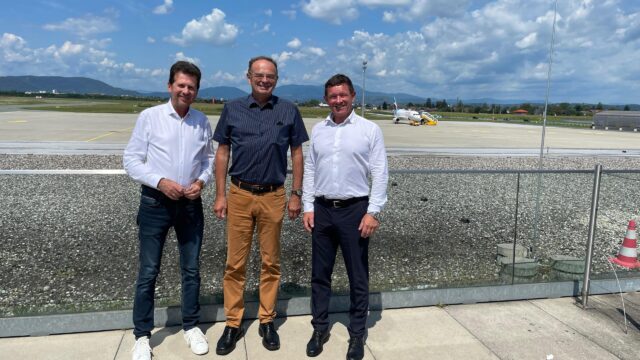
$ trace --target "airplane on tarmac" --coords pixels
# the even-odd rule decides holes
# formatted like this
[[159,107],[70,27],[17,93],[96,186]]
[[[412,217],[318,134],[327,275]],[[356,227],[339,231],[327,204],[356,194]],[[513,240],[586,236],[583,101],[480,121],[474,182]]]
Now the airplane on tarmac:
[[437,125],[438,121],[433,115],[425,111],[420,111],[420,112],[413,110],[399,109],[395,97],[394,98],[394,107],[393,118],[394,124],[398,124],[401,119],[406,119],[410,125],[415,126],[424,125],[422,124],[431,125]]

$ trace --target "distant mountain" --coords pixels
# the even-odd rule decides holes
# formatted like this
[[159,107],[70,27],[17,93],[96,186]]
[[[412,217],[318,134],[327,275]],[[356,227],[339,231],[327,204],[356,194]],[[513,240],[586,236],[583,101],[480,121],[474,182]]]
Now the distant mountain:
[[[501,105],[522,104],[526,103],[533,104],[544,104],[544,100],[522,100],[520,99],[502,100],[490,98],[479,98],[477,99],[464,99],[463,102],[465,104],[486,104],[490,105],[492,104]],[[455,104],[455,100],[448,100],[449,104]]]
[[215,87],[211,87],[202,89],[201,88],[198,94],[199,98],[211,99],[212,98],[229,100],[249,95],[248,93],[235,87],[225,86],[219,86]]
[[[84,77],[34,76],[0,76],[0,91],[33,92],[44,91],[48,93],[54,92],[72,94],[98,94],[114,96],[155,97],[166,99],[169,95],[165,88],[158,92],[136,91],[113,87],[101,81]],[[305,102],[311,100],[323,101],[324,85],[290,85],[278,85],[274,93],[283,98],[296,102]],[[366,90],[365,101],[369,104],[381,104],[385,102],[392,104],[395,98],[399,105],[403,106],[408,103],[419,105],[424,104],[427,98],[431,98],[432,103],[443,99],[436,97],[428,96],[422,97],[404,93],[388,93]],[[224,86],[204,88],[199,91],[199,98],[206,99],[216,98],[228,100],[248,95],[248,93],[236,87]],[[478,98],[474,99],[461,99],[465,105],[476,104],[485,104],[514,105],[528,103],[533,105],[542,104],[542,100],[524,100],[518,99],[504,100],[489,98]],[[605,104],[605,108],[622,110],[626,105],[623,104]],[[362,90],[360,86],[354,84],[357,95],[356,102],[360,103],[362,99]],[[630,110],[640,110],[640,104],[629,104]],[[454,105],[458,99],[446,99],[448,104]]]
[[34,92],[41,91],[63,93],[86,94],[120,95],[131,96],[141,96],[141,94],[134,91],[113,87],[101,81],[84,77],[36,76],[0,76],[0,91]]
[[[223,86],[219,86],[215,87],[204,88],[200,89],[198,93],[198,98],[211,100],[209,99],[215,98],[218,100],[222,99],[227,100],[236,98],[248,95],[248,93],[239,89],[235,87]],[[166,91],[152,92],[144,92],[143,95],[151,97],[168,98],[170,94]]]
[[[308,85],[282,85],[276,87],[274,94],[291,101],[300,102],[304,102],[310,100],[323,100],[324,92],[324,86]],[[378,104],[385,101],[388,103],[393,103],[395,97],[398,103],[402,104],[410,102],[417,103],[424,103],[427,99],[420,97],[404,93],[386,93],[370,91],[367,90],[365,96],[365,101],[368,103]],[[356,85],[354,85],[357,97],[356,102],[361,102],[362,97],[362,88]]]
[[310,85],[278,85],[273,93],[278,96],[286,99],[292,101],[299,102],[303,102],[314,99],[319,100],[323,99],[324,90],[324,86]]

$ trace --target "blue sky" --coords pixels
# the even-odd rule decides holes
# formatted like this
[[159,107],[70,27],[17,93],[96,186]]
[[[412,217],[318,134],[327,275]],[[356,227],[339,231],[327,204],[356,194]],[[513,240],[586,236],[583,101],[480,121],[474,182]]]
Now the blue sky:
[[[169,66],[178,59],[186,59],[197,63],[203,71],[202,87],[226,85],[248,90],[244,75],[250,57],[262,54],[272,56],[279,62],[280,84],[305,84],[320,85],[336,72],[346,73],[359,85],[362,80],[362,59],[368,60],[366,89],[388,92],[403,92],[434,99],[449,98],[543,99],[545,94],[548,56],[552,25],[554,1],[550,0],[314,0],[286,1],[100,0],[28,0],[7,3],[0,14],[0,75],[33,75],[88,76],[118,87],[137,90],[165,90]],[[640,103],[640,2],[635,0],[559,0],[551,93],[551,101],[622,103]]]

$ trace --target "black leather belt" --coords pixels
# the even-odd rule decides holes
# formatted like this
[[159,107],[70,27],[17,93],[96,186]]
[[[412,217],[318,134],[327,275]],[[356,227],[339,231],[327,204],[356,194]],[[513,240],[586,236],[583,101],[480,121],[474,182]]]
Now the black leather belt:
[[231,183],[235,185],[241,189],[257,194],[272,192],[277,190],[284,185],[267,185],[253,184],[241,181],[235,177],[231,177]]
[[350,198],[348,199],[328,199],[322,196],[323,197],[316,197],[315,200],[325,206],[335,208],[343,208],[351,205],[361,201],[368,201],[368,196]]

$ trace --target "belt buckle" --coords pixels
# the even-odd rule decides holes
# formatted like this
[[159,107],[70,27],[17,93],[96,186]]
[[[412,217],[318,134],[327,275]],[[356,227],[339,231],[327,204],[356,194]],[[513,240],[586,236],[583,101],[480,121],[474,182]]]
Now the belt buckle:
[[332,206],[335,208],[341,208],[341,200],[332,200]]

